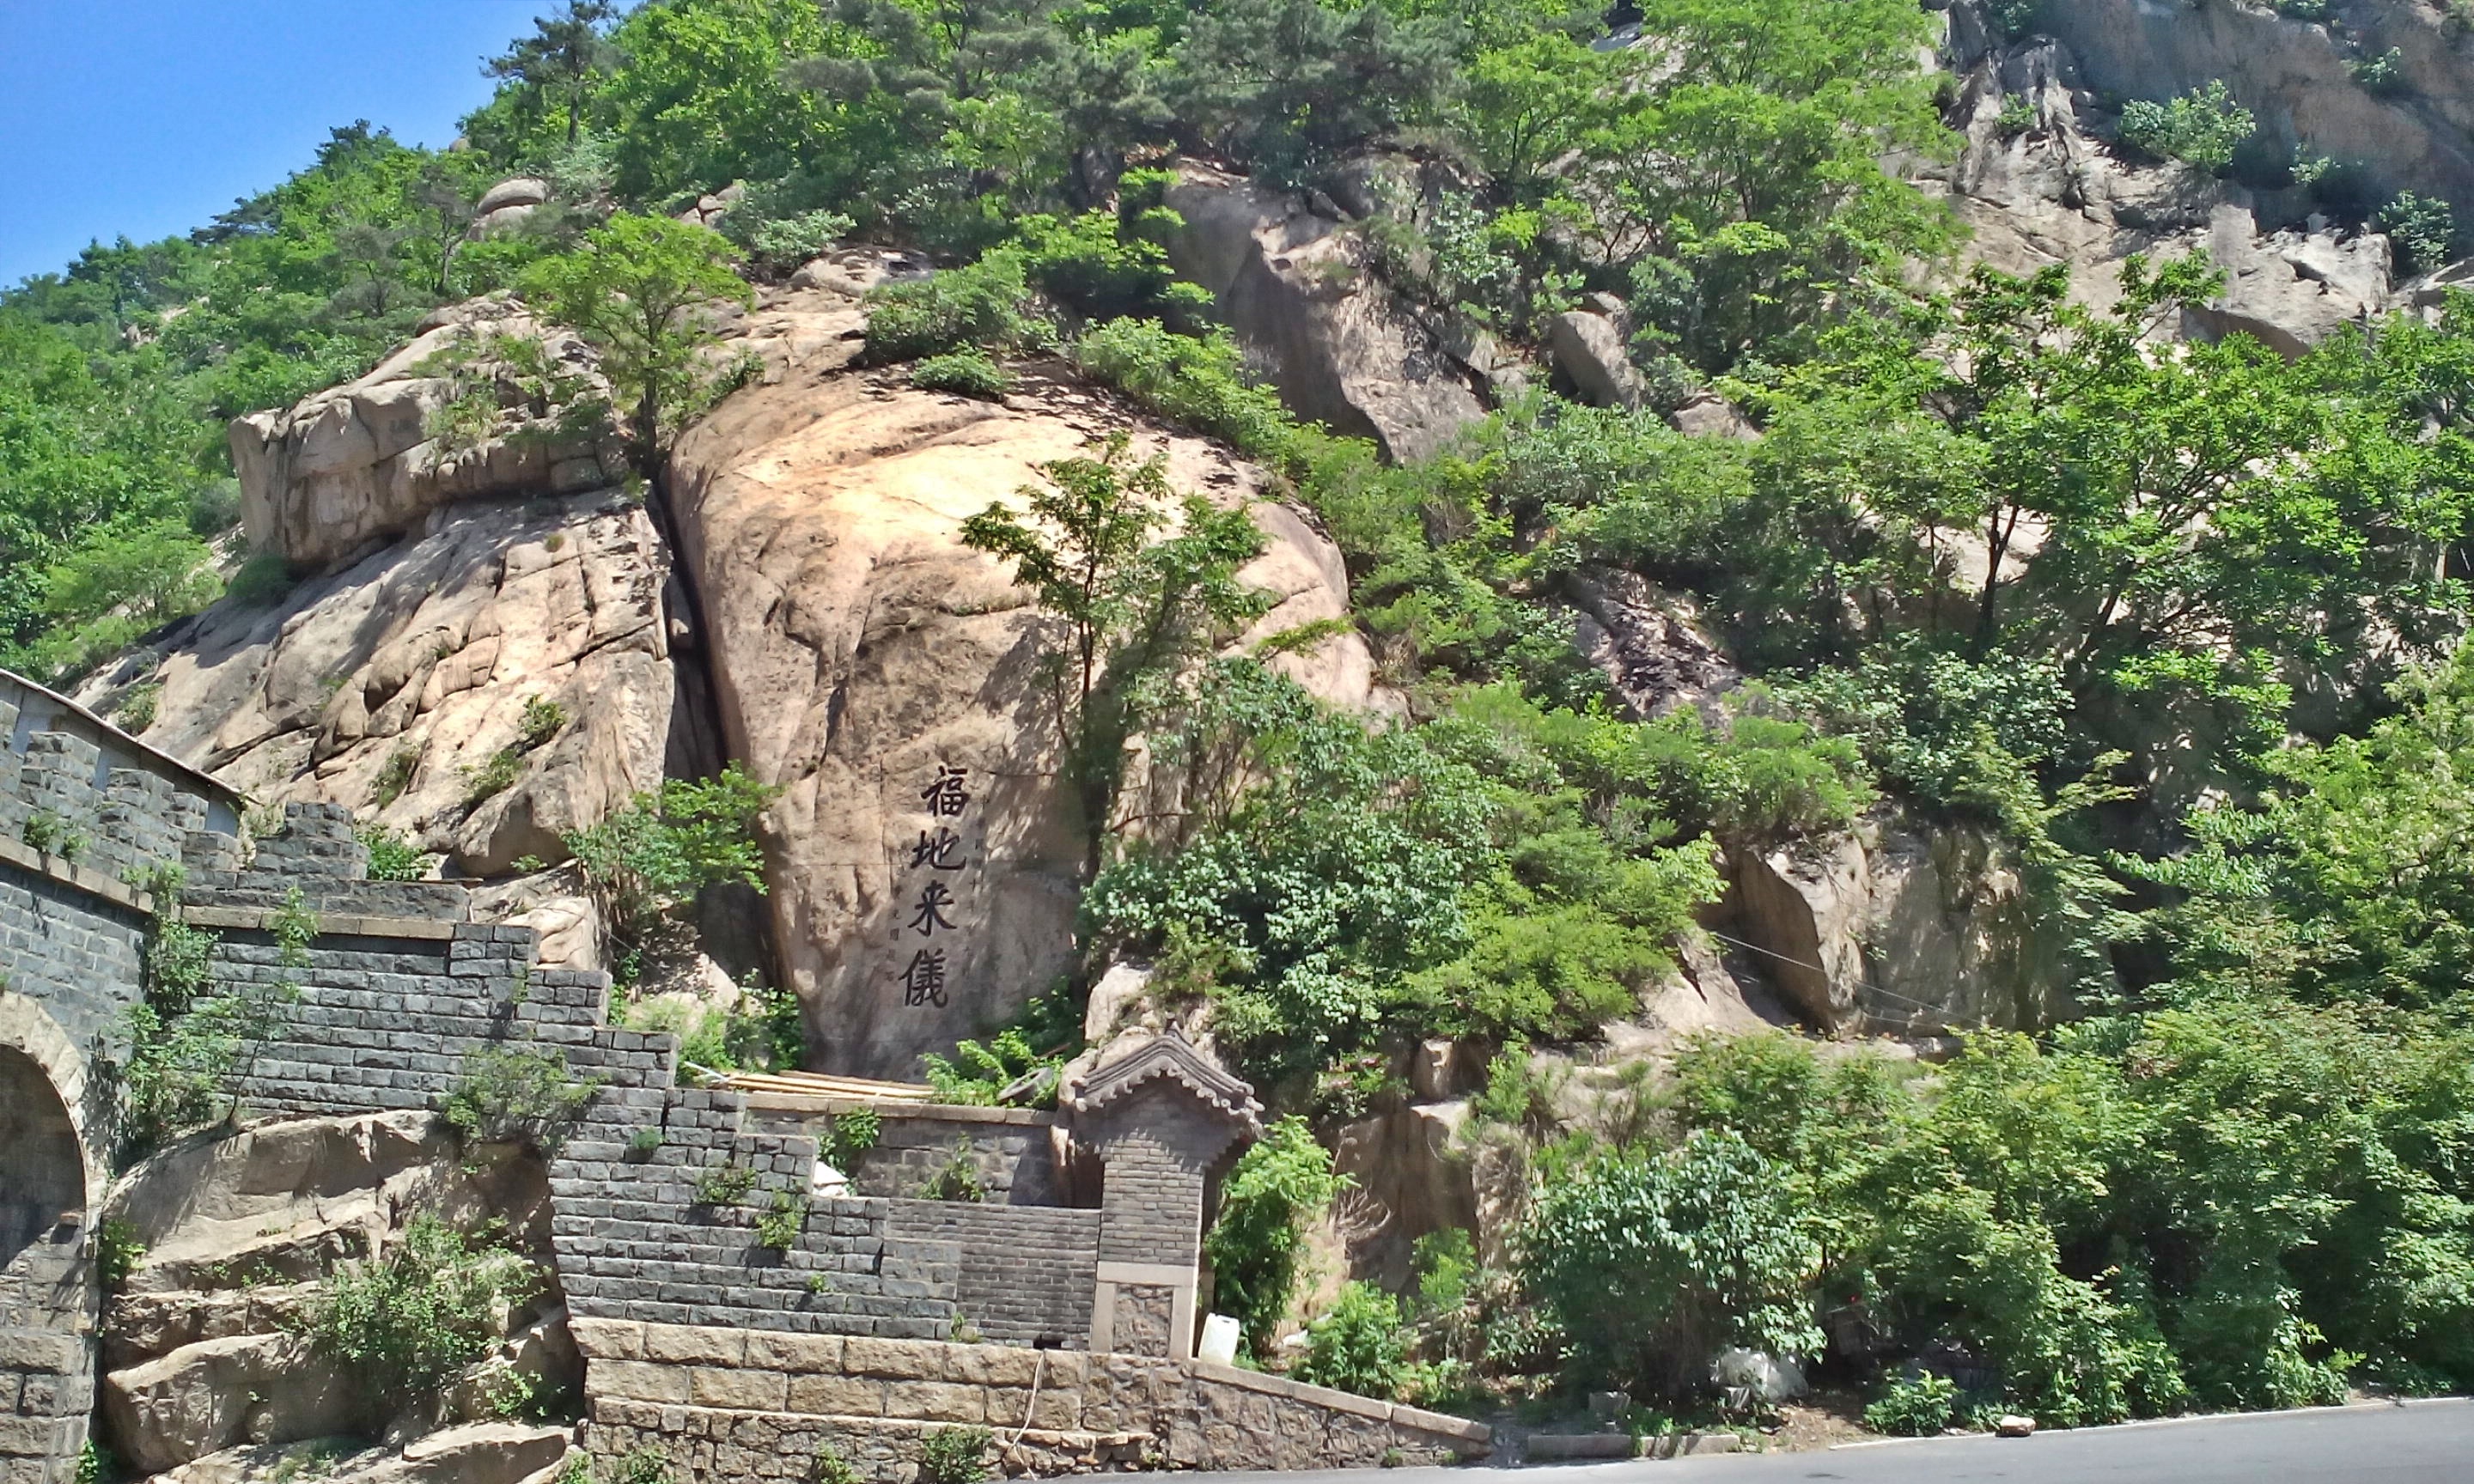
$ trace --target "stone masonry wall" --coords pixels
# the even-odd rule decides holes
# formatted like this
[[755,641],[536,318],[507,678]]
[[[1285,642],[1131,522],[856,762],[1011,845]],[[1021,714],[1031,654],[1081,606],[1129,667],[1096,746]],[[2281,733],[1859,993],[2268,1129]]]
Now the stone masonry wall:
[[908,1199],[888,1201],[887,1237],[898,1245],[932,1243],[954,1246],[964,1257],[956,1275],[955,1298],[965,1324],[982,1339],[1002,1344],[1087,1349],[1098,1263],[1099,1210]]
[[[250,1115],[285,1117],[438,1108],[466,1079],[546,1056],[594,1090],[571,1127],[550,1133],[553,1244],[571,1322],[589,1358],[590,1447],[606,1457],[650,1442],[670,1455],[687,1484],[800,1476],[826,1437],[882,1479],[910,1480],[924,1430],[960,1423],[996,1427],[1016,1468],[1045,1472],[1140,1463],[1254,1469],[1278,1458],[1328,1464],[1483,1452],[1483,1427],[1178,1358],[1085,1353],[1113,1243],[1129,1301],[1160,1271],[1191,1289],[1203,1146],[1224,1147],[1226,1128],[1184,1128],[1174,1097],[1155,1110],[1121,1101],[1101,1146],[1118,1154],[1100,1210],[1062,1207],[1052,1115],[923,1109],[889,1144],[883,1178],[900,1185],[965,1141],[995,1202],[816,1196],[816,1139],[730,1092],[677,1089],[674,1039],[609,1027],[605,975],[540,970],[532,931],[470,922],[464,890],[445,883],[372,883],[348,813],[298,803],[244,865],[235,795],[103,727],[57,697],[0,674],[0,1064],[48,1108],[0,1148],[0,1204],[22,1249],[0,1257],[0,1484],[68,1484],[93,1401],[94,1246],[81,1209],[101,1193],[127,1010],[142,997],[139,964],[161,866],[184,865],[183,917],[216,933],[215,981],[292,985],[281,1033],[250,1052],[239,1098]],[[304,908],[317,930],[301,957],[287,963],[276,929]],[[85,1167],[36,1157],[69,1137]]]
[[64,1484],[75,1476],[94,1393],[93,1333],[98,1306],[86,1209],[100,1196],[113,1133],[113,1081],[108,1070],[126,1056],[125,1014],[141,998],[139,962],[156,898],[147,890],[195,844],[229,836],[238,820],[237,797],[221,785],[127,738],[58,695],[0,673],[0,1484]]
[[1482,1424],[1196,1360],[578,1321],[574,1330],[593,1378],[592,1448],[604,1456],[653,1448],[691,1479],[809,1481],[820,1450],[831,1448],[871,1478],[912,1479],[924,1436],[952,1427],[987,1427],[996,1464],[1010,1474],[1167,1467],[1207,1470],[1307,1469],[1460,1461],[1488,1451],[1490,1431]]

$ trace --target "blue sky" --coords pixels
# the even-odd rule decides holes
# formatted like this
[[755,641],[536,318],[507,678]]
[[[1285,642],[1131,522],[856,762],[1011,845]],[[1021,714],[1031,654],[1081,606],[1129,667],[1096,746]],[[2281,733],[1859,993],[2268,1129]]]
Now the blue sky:
[[186,231],[307,163],[329,128],[365,117],[409,142],[442,144],[454,137],[456,118],[489,96],[479,61],[523,33],[548,0],[0,0],[0,286],[62,267],[92,238],[147,240]]

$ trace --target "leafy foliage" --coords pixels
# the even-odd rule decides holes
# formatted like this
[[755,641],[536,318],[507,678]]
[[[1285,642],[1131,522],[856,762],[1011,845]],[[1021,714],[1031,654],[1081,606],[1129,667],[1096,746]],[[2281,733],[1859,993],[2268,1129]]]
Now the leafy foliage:
[[507,1309],[533,1295],[539,1283],[531,1264],[486,1234],[475,1241],[430,1214],[415,1216],[386,1252],[338,1269],[322,1288],[303,1327],[306,1339],[353,1376],[376,1410],[386,1416],[433,1399],[463,1370],[481,1359],[497,1344]]
[[2232,162],[2236,149],[2256,132],[2256,120],[2249,110],[2240,106],[2222,82],[2213,82],[2198,89],[2162,104],[2141,99],[2123,106],[2119,126],[2122,139],[2155,156],[2181,160],[2204,171],[2220,171]]
[[1607,1155],[1542,1193],[1519,1237],[1523,1281],[1556,1314],[1589,1376],[1642,1386],[1653,1396],[1686,1394],[1716,1350],[1732,1343],[1778,1354],[1811,1354],[1822,1341],[1802,1300],[1821,1262],[1821,1248],[1769,1161],[1732,1133],[1696,1132],[1672,1153]]
[[1294,1292],[1301,1257],[1302,1228],[1348,1184],[1332,1173],[1330,1154],[1316,1143],[1311,1130],[1300,1118],[1289,1117],[1270,1125],[1263,1138],[1244,1153],[1223,1183],[1219,1216],[1202,1243],[1215,1276],[1215,1306],[1239,1320],[1247,1345],[1254,1355],[1266,1354]]
[[763,856],[756,835],[758,822],[780,789],[756,782],[735,761],[711,779],[667,779],[658,790],[643,793],[597,824],[562,838],[612,915],[613,930],[631,949],[642,953],[675,913],[706,886],[733,882],[764,892]]
[[522,294],[551,320],[573,329],[598,351],[598,369],[609,381],[637,467],[648,480],[656,475],[675,433],[727,389],[735,370],[713,355],[712,307],[717,302],[751,304],[751,292],[730,268],[730,245],[716,232],[695,224],[621,212],[589,232],[574,251],[540,259],[521,277]]
[[[1120,430],[1102,443],[1095,457],[1073,457],[1040,466],[1043,484],[1021,490],[1022,512],[995,503],[962,523],[963,544],[998,556],[1065,631],[1054,679],[1056,712],[1082,803],[1089,867],[1097,870],[1102,839],[1116,803],[1125,741],[1156,700],[1155,693],[1184,662],[1234,634],[1268,606],[1268,598],[1237,582],[1236,571],[1263,550],[1263,538],[1243,507],[1225,511],[1201,495],[1175,496],[1168,486],[1164,453],[1131,464],[1129,434]],[[1175,509],[1175,533],[1154,538]]]
[[989,1475],[985,1456],[991,1442],[991,1432],[984,1427],[957,1426],[935,1428],[921,1435],[919,1475],[924,1484],[978,1484]]
[[1305,1352],[1292,1373],[1300,1380],[1385,1400],[1395,1397],[1403,1382],[1406,1360],[1405,1336],[1397,1304],[1390,1295],[1370,1284],[1355,1281],[1344,1285],[1333,1306],[1307,1326]]
[[490,1140],[521,1139],[552,1154],[607,1079],[597,1074],[580,1079],[571,1074],[563,1051],[508,1045],[471,1053],[461,1076],[440,1105],[440,1118],[466,1139]]

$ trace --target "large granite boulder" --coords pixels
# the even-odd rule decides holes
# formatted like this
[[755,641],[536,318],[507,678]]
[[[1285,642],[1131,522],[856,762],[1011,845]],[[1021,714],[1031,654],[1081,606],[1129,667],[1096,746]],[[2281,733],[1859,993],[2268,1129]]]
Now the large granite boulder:
[[[541,340],[547,361],[581,378],[592,376],[590,352],[570,333],[544,330],[510,300],[494,297],[442,309],[424,322],[423,333],[366,374],[284,409],[250,414],[230,424],[229,443],[241,487],[241,520],[253,546],[302,565],[322,564],[356,553],[372,540],[409,533],[432,509],[490,494],[571,492],[615,484],[624,469],[602,422],[570,423],[563,406],[531,404],[528,391],[487,361],[488,337],[505,335]],[[477,394],[503,403],[499,429],[468,446],[455,446],[432,435],[437,414],[451,401]],[[459,373],[449,365],[459,354],[471,363]]]
[[1434,453],[1488,410],[1480,392],[1500,355],[1485,337],[1467,337],[1457,349],[1401,302],[1372,269],[1362,238],[1307,196],[1274,190],[1199,163],[1185,162],[1165,200],[1185,224],[1170,240],[1170,256],[1180,275],[1212,291],[1221,315],[1296,415],[1343,434],[1372,438],[1391,458],[1407,463]]
[[[670,557],[648,514],[615,492],[468,501],[431,512],[420,532],[256,608],[227,599],[187,621],[91,682],[83,697],[103,706],[138,684],[159,685],[145,739],[268,802],[330,802],[406,833],[463,874],[503,875],[524,855],[562,860],[561,831],[588,825],[663,778],[682,713],[671,644],[687,632],[684,615],[664,594]],[[526,706],[556,706],[565,719],[552,734],[525,733]]]
[[[2382,193],[2407,189],[2450,200],[2462,215],[2474,215],[2474,75],[2462,22],[2427,0],[2348,0],[2339,28],[2288,16],[2269,5],[2212,4],[2195,7],[2167,0],[2073,0],[2039,8],[2036,24],[2075,52],[2091,86],[2123,97],[2163,100],[2221,80],[2257,119],[2262,139],[2274,146],[2367,166]],[[2399,85],[2375,91],[2358,81],[2353,63],[2396,52]]]
[[[424,1112],[289,1120],[178,1146],[147,1160],[113,1186],[101,1214],[139,1249],[122,1291],[105,1306],[101,1335],[108,1373],[100,1391],[103,1442],[147,1473],[191,1466],[190,1480],[255,1478],[256,1455],[192,1464],[229,1449],[261,1448],[397,1424],[416,1431],[476,1409],[451,1396],[433,1413],[412,1400],[403,1417],[373,1416],[371,1397],[299,1334],[336,1265],[386,1253],[417,1215],[433,1215],[466,1231],[490,1230],[540,1265],[533,1293],[507,1312],[508,1341],[479,1371],[524,1370],[546,1397],[574,1391],[580,1375],[547,1255],[547,1171],[538,1157],[511,1144],[462,1144]],[[557,1460],[537,1442],[521,1445],[486,1476],[515,1479]],[[405,1477],[464,1478],[426,1468]]]
[[2072,48],[2048,36],[1986,52],[1964,71],[1956,112],[1964,132],[1964,148],[1938,180],[1958,218],[1972,229],[1964,259],[2025,276],[2060,262],[2072,266],[2074,298],[2101,309],[2119,300],[2119,269],[2134,253],[2166,260],[2203,251],[2226,276],[2222,296],[2161,329],[2200,340],[2244,332],[2291,357],[2338,330],[2386,311],[2392,291],[2389,245],[2381,233],[2343,231],[2317,218],[2265,232],[2297,203],[2265,199],[2177,163],[2147,160],[2106,142],[2096,86]]
[[[784,793],[768,815],[768,898],[780,966],[806,1004],[824,1068],[868,1075],[915,1075],[918,1056],[1004,1021],[1069,967],[1083,845],[1070,788],[1065,785],[1045,661],[1056,637],[1000,562],[960,545],[960,522],[992,502],[1013,501],[1043,463],[1075,455],[1116,429],[1134,433],[1137,456],[1164,453],[1173,487],[1251,506],[1269,547],[1244,577],[1280,596],[1258,636],[1346,614],[1346,575],[1336,551],[1299,512],[1266,497],[1267,477],[1217,443],[1165,430],[1058,367],[1031,373],[1003,404],[915,391],[901,372],[849,370],[856,342],[830,334],[833,294],[817,290],[760,310],[750,323],[770,369],[683,439],[671,465],[671,499],[689,576],[702,596],[705,650],[728,752]],[[1351,631],[1280,661],[1329,701],[1363,706],[1373,693],[1370,657]],[[856,300],[842,297],[849,324],[861,323]]]

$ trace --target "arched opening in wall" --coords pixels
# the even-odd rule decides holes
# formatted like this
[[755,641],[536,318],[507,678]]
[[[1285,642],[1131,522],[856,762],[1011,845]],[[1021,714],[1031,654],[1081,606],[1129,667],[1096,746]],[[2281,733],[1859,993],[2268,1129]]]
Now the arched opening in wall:
[[19,1051],[0,1045],[0,1272],[11,1266],[31,1246],[51,1237],[65,1216],[84,1211],[86,1202],[85,1163],[69,1113],[38,1062]]

